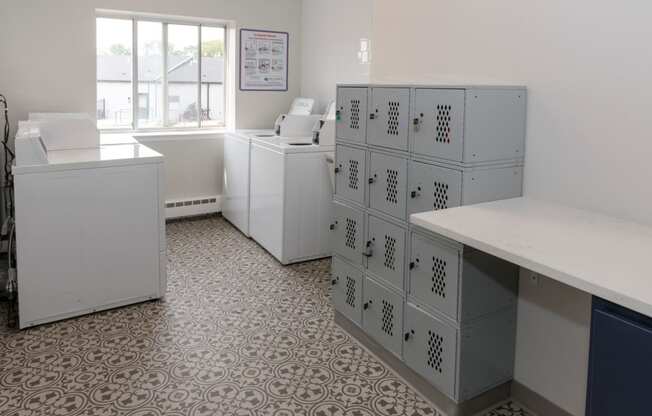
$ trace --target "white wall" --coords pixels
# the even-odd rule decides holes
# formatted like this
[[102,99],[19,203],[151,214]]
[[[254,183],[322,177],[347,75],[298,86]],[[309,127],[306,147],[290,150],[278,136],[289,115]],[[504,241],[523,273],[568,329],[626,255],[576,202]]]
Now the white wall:
[[353,1],[339,0],[303,0],[301,26],[302,24],[302,72],[301,92],[304,96],[317,99],[320,111],[330,101],[335,99],[335,85],[339,82],[369,82],[369,64],[360,62],[357,55],[360,48],[360,39],[367,39],[371,38],[373,0],[357,0]]
[[[652,3],[640,0],[625,2],[591,0],[531,2],[515,0],[414,0],[408,3],[385,0],[374,2],[372,81],[429,82],[448,80],[463,82],[502,82],[524,84],[529,88],[525,194],[652,224],[652,180],[650,119],[652,52],[650,47]],[[537,346],[524,342],[524,333],[519,334],[516,379],[576,415],[583,415],[589,307],[585,295],[563,286],[526,290],[519,312],[519,329],[539,334]],[[568,334],[576,334],[577,338],[567,342]]]
[[223,139],[221,135],[213,138],[203,138],[199,139],[184,137],[177,139],[164,138],[162,139],[154,137],[139,140],[144,144],[166,156],[165,165],[166,200],[171,201],[177,200],[192,199],[200,197],[213,197],[222,193]]

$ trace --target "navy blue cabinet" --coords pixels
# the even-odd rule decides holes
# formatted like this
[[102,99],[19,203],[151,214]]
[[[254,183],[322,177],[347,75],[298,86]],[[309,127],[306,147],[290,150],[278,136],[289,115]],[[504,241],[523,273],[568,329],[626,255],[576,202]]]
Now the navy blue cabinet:
[[652,319],[601,299],[594,297],[593,304],[587,406],[586,416],[652,416]]

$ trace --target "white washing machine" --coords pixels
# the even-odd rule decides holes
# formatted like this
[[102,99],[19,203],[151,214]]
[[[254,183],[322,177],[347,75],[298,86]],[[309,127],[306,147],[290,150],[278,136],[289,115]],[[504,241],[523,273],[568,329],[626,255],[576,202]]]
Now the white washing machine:
[[251,149],[251,140],[256,137],[258,138],[273,137],[275,133],[271,130],[239,130],[226,133],[224,137],[223,195],[222,204],[222,213],[224,217],[249,238],[250,173]]
[[253,139],[251,147],[250,236],[283,264],[293,263],[331,256],[329,229],[333,191],[331,172],[334,146],[320,146],[312,143],[312,138],[289,138],[278,137],[271,139]]
[[101,144],[94,122],[90,118],[58,117],[45,120],[21,122],[16,138],[16,163],[14,167],[19,325],[23,328],[144,301],[164,297],[167,288],[164,194],[164,156],[137,142],[111,145]]

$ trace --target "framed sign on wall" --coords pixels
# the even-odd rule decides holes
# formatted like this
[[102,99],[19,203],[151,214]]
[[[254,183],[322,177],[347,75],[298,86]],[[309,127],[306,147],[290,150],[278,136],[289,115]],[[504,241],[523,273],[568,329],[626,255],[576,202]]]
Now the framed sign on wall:
[[289,33],[285,32],[247,29],[240,29],[240,89],[244,91],[288,91]]

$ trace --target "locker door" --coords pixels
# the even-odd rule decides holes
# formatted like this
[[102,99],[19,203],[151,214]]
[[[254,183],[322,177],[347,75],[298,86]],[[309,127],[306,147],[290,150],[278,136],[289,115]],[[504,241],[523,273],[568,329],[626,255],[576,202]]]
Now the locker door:
[[404,276],[406,245],[406,231],[402,228],[383,220],[369,215],[368,226],[368,239],[367,244],[369,247],[367,268],[378,277],[384,280],[389,284],[399,290],[404,290]]
[[404,361],[408,366],[428,380],[435,386],[449,397],[454,399],[455,393],[456,372],[457,366],[456,360],[457,352],[457,331],[452,327],[447,325],[443,321],[428,314],[408,303],[405,312],[406,316],[404,332]]
[[332,273],[333,301],[335,309],[359,326],[362,326],[362,305],[363,283],[363,273],[350,265],[339,257],[335,256],[332,260]]
[[370,127],[368,143],[400,150],[408,150],[408,144],[410,90],[406,88],[372,88],[372,102],[370,108]]
[[336,175],[336,195],[363,205],[365,204],[366,170],[366,152],[363,150],[341,145],[337,145],[336,150],[336,167],[335,171]]
[[340,87],[337,93],[337,111],[336,134],[337,138],[361,143],[365,143],[366,139],[367,108],[368,92],[368,88],[354,87]]
[[338,202],[334,202],[334,222],[332,226],[334,233],[333,249],[336,253],[357,264],[362,264],[362,258],[364,239],[364,214],[360,211],[342,204]]
[[409,186],[408,190],[409,196],[407,204],[408,208],[408,215],[415,213],[443,209],[460,206],[462,202],[462,173],[459,171],[411,161],[409,165]]
[[463,157],[464,117],[465,95],[464,90],[444,89],[416,89],[415,100],[412,141],[412,149],[414,153],[455,161],[462,161]]
[[366,333],[373,338],[388,350],[393,352],[400,357],[401,353],[402,341],[403,303],[402,297],[389,290],[367,277],[365,280],[365,287],[363,309],[363,328]]
[[460,251],[413,233],[412,237],[409,279],[409,295],[423,306],[434,309],[455,320],[458,319],[459,282],[460,258]]
[[405,219],[406,215],[407,175],[407,160],[399,157],[390,156],[378,153],[371,153],[370,160],[370,172],[369,185],[370,201],[369,206],[382,212],[400,219]]

